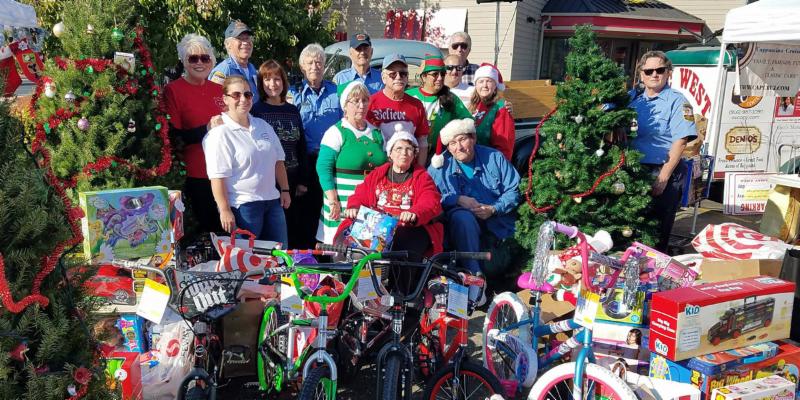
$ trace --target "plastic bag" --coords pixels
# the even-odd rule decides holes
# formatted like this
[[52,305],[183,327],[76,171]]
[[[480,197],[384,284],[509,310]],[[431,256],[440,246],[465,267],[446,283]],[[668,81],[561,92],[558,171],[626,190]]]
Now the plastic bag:
[[774,259],[781,259],[786,250],[793,247],[780,240],[734,223],[709,224],[693,239],[692,244],[696,251],[707,259],[714,260]]
[[169,315],[165,314],[158,340],[152,344],[154,354],[157,362],[152,362],[142,365],[142,376],[143,396],[145,400],[159,400],[174,399],[177,394],[179,384],[193,366],[194,356],[192,349],[192,333],[185,321],[174,313],[168,310]]

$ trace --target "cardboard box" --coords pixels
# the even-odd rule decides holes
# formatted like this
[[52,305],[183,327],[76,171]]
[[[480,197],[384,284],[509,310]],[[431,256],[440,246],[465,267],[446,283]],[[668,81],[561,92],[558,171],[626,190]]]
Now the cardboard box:
[[797,383],[800,373],[800,348],[788,342],[777,341],[778,349],[775,356],[762,361],[753,361],[749,363],[741,363],[716,375],[707,375],[688,367],[689,360],[675,362],[657,354],[651,353],[649,376],[656,378],[665,379],[677,382],[689,383],[699,388],[705,397],[715,389],[732,384],[744,382],[776,374]]
[[688,360],[687,366],[693,370],[709,376],[714,376],[743,364],[748,364],[774,357],[778,351],[778,345],[772,342],[766,342],[740,348],[695,357]]
[[701,272],[700,279],[705,282],[718,282],[764,275],[764,276],[779,277],[782,263],[782,260],[733,260],[717,261],[703,260],[700,266]]
[[94,263],[109,262],[115,259],[135,259],[168,253],[171,248],[169,201],[167,189],[163,187],[145,187],[141,188],[123,189],[79,193],[80,205],[86,216],[82,219],[82,227],[84,238],[84,255]]
[[662,379],[649,377],[645,374],[638,374],[629,372],[625,374],[625,380],[634,392],[638,400],[701,400],[702,394],[699,389],[691,385],[683,383],[679,383]]
[[747,382],[726,386],[715,390],[712,394],[711,398],[715,400],[795,400],[795,384],[778,375],[771,376]]
[[701,355],[740,347],[761,342],[786,338],[789,336],[795,284],[767,276],[761,276],[676,289],[653,294],[651,302],[649,349],[671,360],[677,361]]

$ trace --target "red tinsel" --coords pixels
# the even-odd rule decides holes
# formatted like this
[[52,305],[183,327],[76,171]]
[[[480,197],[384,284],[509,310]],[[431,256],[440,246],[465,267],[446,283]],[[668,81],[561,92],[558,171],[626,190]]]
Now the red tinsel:
[[[543,213],[552,210],[562,202],[561,198],[553,204],[541,207],[537,207],[531,200],[531,195],[533,188],[533,180],[532,167],[535,156],[538,151],[540,143],[540,129],[544,122],[548,120],[557,110],[557,107],[547,113],[536,127],[535,132],[535,143],[529,159],[528,174],[528,186],[525,192],[526,202],[532,210],[538,213]],[[590,189],[581,193],[571,195],[571,199],[579,199],[590,195],[594,193],[596,189],[603,180],[612,175],[624,165],[625,159],[625,153],[621,150],[619,162],[611,169],[598,177]]]

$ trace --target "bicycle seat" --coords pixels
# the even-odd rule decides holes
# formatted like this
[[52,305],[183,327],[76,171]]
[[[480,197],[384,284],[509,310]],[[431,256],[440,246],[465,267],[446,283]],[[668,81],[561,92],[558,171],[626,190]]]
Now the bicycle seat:
[[520,275],[517,281],[518,287],[531,290],[548,293],[553,293],[554,289],[551,285],[545,282],[540,285],[531,279],[531,272],[525,272]]

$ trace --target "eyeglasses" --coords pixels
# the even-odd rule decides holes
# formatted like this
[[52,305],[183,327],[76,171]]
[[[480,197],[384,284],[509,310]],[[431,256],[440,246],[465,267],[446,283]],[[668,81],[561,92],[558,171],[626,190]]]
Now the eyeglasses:
[[443,73],[440,71],[430,71],[425,74],[427,76],[429,76],[435,79],[439,79],[438,78],[443,76]]
[[352,99],[347,102],[357,106],[361,105],[366,106],[369,104],[369,99],[365,99],[361,98],[363,99]]
[[245,97],[244,98],[248,100],[252,99],[254,95],[253,92],[249,91],[245,91],[244,93],[236,91],[225,95],[226,96],[233,98],[233,99],[238,101],[243,96]]
[[454,71],[459,72],[463,72],[465,69],[466,68],[462,65],[446,65],[445,68],[448,72],[452,72]]
[[665,67],[657,67],[659,68],[651,69],[643,69],[642,72],[647,76],[652,76],[654,72],[659,75],[661,75],[665,73],[667,68]]
[[465,43],[461,42],[463,43],[454,43],[450,46],[453,50],[457,50],[459,48],[465,50],[469,48],[469,44]]
[[207,54],[198,55],[194,54],[196,55],[189,55],[187,59],[189,63],[194,64],[202,62],[203,63],[210,63],[211,61],[211,57]]
[[416,149],[413,147],[393,147],[391,151],[391,152],[396,153],[406,153],[410,154],[414,153]]
[[396,79],[398,75],[399,75],[401,79],[407,79],[409,74],[408,71],[390,71],[386,73],[392,80]]

